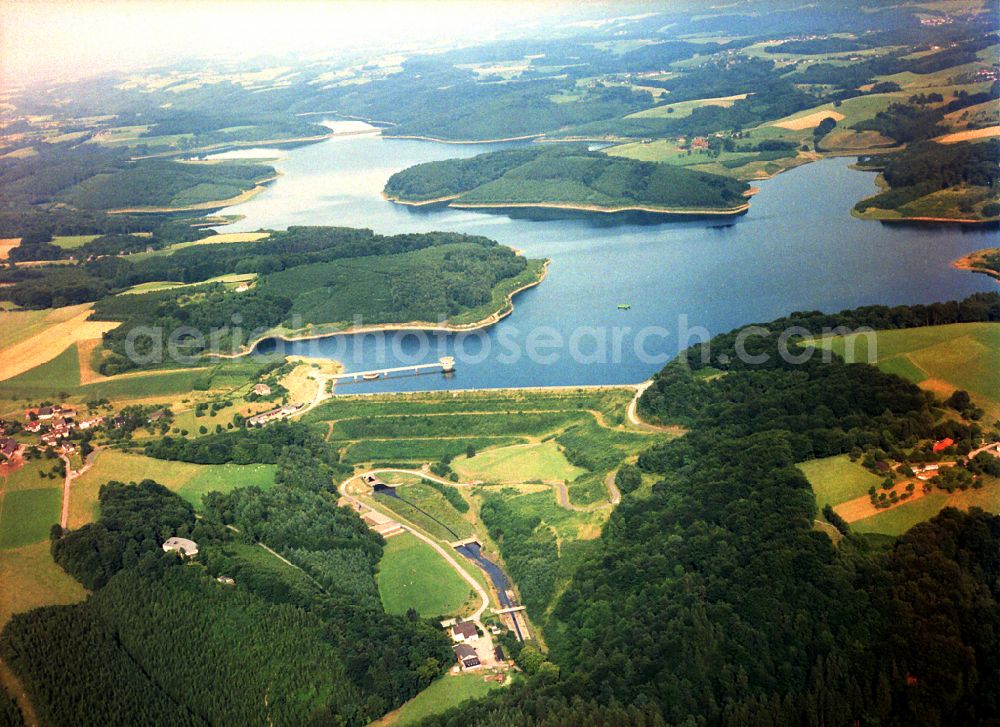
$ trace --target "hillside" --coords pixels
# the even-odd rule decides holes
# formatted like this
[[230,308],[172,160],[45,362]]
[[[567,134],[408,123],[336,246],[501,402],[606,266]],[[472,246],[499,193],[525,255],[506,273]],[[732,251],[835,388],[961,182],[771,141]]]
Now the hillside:
[[393,175],[387,182],[384,192],[388,198],[398,202],[414,204],[443,201],[454,207],[557,207],[602,212],[633,210],[664,213],[709,213],[738,214],[746,211],[747,184],[719,176],[673,166],[612,157],[573,146],[553,149],[517,149],[488,153],[468,159],[457,159],[420,164]]
[[880,171],[881,192],[857,203],[855,213],[863,218],[880,220],[935,219],[962,221],[984,221],[1000,219],[1000,200],[995,189],[1000,177],[1000,139],[981,142],[966,142],[946,145],[930,141],[923,142],[891,155],[864,158],[859,161],[860,168]]

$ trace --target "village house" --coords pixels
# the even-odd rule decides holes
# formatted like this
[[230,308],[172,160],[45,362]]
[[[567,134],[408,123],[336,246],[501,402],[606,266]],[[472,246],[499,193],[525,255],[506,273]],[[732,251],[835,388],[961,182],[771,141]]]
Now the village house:
[[254,386],[253,393],[259,396],[266,396],[271,394],[271,387],[263,383],[259,383]]
[[99,426],[104,423],[104,416],[97,416],[90,418],[84,419],[79,422],[79,428],[82,430],[87,430]]
[[303,404],[286,404],[282,406],[248,418],[246,421],[247,426],[263,426],[272,421],[284,418],[294,413],[302,408]]
[[247,292],[250,288],[250,284],[247,282],[241,282],[235,289],[235,293],[240,293]]
[[197,543],[192,540],[175,536],[167,539],[162,546],[163,552],[173,552],[178,553],[184,557],[194,557],[199,553]]
[[471,645],[462,643],[454,646],[454,650],[459,663],[463,669],[472,669],[480,666],[480,661],[477,652]]
[[478,631],[474,622],[466,621],[454,625],[451,629],[451,636],[454,641],[460,643],[478,638]]
[[68,442],[64,442],[58,446],[56,451],[60,454],[65,456],[69,456],[73,454],[77,451],[75,446]]
[[164,419],[167,415],[167,411],[164,409],[160,409],[151,413],[148,418],[148,423],[154,424]]
[[6,437],[0,439],[0,454],[9,461],[15,458],[20,453],[21,448],[17,441],[12,438]]
[[112,426],[116,429],[120,429],[124,427],[126,423],[125,417],[121,415],[117,415],[112,420]]
[[42,428],[42,422],[36,419],[34,420],[29,420],[25,423],[23,428],[26,432],[35,433],[39,432]]
[[[46,406],[48,407],[43,407],[33,412],[37,418],[44,421],[52,419],[57,414],[56,407]],[[29,418],[30,416],[31,412],[29,412]]]

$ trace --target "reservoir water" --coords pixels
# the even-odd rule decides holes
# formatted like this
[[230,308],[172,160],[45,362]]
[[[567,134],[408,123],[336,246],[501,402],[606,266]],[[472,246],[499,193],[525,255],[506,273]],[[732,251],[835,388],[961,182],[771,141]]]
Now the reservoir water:
[[[962,298],[974,292],[996,290],[996,283],[984,276],[953,269],[949,263],[967,252],[996,244],[996,230],[950,226],[893,226],[853,219],[849,211],[858,200],[875,192],[874,175],[849,169],[852,159],[838,158],[809,164],[760,183],[748,214],[735,220],[709,219],[667,222],[594,216],[541,219],[467,210],[410,208],[385,201],[380,193],[390,174],[419,162],[479,154],[500,145],[452,145],[360,134],[279,152],[274,164],[283,175],[255,199],[221,212],[245,217],[222,231],[282,229],[292,225],[332,225],[370,228],[381,234],[445,230],[484,235],[523,251],[528,257],[552,259],[547,278],[541,285],[516,296],[514,313],[493,327],[473,334],[343,336],[280,345],[285,352],[339,359],[350,372],[432,361],[443,355],[457,356],[457,372],[395,377],[337,386],[338,393],[527,386],[637,383],[661,368],[665,360],[704,334],[714,334],[803,310],[835,311],[870,304],[910,304]],[[357,122],[338,130],[359,130]]]

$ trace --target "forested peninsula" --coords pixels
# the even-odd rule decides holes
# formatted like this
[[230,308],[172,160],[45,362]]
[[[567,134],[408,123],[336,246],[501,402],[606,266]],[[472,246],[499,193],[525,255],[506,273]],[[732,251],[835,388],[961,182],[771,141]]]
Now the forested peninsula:
[[669,165],[611,157],[576,146],[555,148],[521,148],[488,153],[467,159],[453,159],[416,165],[393,175],[385,185],[384,196],[395,202],[418,205],[440,203],[462,208],[552,208],[609,213],[630,211],[666,214],[706,214],[737,215],[747,212],[749,187],[746,183],[720,176]]
[[137,367],[126,353],[128,331],[138,326],[156,326],[171,331],[184,324],[215,333],[215,344],[197,343],[190,352],[197,355],[248,351],[262,338],[274,336],[309,338],[370,326],[435,326],[460,330],[490,324],[510,312],[512,295],[541,281],[545,271],[544,260],[529,260],[485,237],[441,232],[384,236],[365,229],[294,226],[253,241],[213,243],[213,237],[189,243],[165,243],[157,237],[103,236],[88,243],[80,250],[133,249],[135,244],[156,249],[135,255],[90,254],[79,264],[0,270],[0,298],[30,310],[94,302],[93,320],[120,321],[124,324],[106,335],[99,371],[110,376]]

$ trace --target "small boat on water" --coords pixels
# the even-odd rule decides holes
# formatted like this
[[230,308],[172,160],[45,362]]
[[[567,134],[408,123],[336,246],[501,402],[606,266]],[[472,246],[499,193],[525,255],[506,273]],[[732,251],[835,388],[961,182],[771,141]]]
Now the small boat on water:
[[379,374],[376,371],[371,373],[367,373],[363,374],[362,379],[366,381],[376,380],[379,378]]
[[620,303],[622,304],[618,304],[617,308],[621,310],[629,310],[631,307],[631,305],[627,303]]

